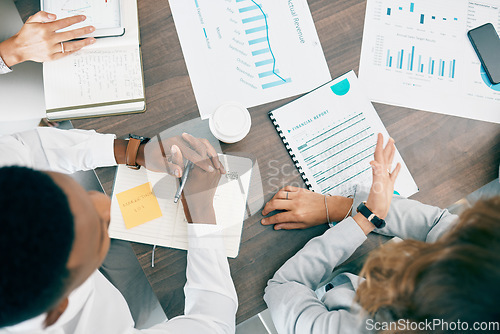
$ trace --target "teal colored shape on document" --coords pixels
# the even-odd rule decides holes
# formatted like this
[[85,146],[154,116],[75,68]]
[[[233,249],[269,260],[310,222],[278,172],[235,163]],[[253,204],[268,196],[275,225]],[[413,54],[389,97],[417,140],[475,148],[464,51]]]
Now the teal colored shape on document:
[[350,84],[348,80],[349,79],[345,79],[340,82],[330,87],[332,88],[333,93],[339,96],[341,96],[345,95],[349,92],[350,88]]
[[396,195],[400,195],[400,193],[395,190],[394,191],[395,196]]

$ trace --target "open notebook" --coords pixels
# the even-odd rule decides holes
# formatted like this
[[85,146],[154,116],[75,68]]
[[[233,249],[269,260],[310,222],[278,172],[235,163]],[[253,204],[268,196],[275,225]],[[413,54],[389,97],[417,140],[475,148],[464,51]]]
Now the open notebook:
[[[109,230],[109,235],[113,238],[148,244],[181,249],[188,249],[187,225],[181,201],[176,204],[173,200],[177,187],[176,179],[164,173],[155,173],[142,168],[138,170],[132,170],[121,164],[117,171],[112,198],[111,219]],[[238,254],[244,217],[252,170],[252,160],[247,158],[225,155],[220,155],[220,160],[228,172],[222,176],[214,198],[214,206],[217,224],[223,227],[224,240],[228,257],[235,258]],[[116,195],[133,188],[144,184],[150,182],[154,193],[158,201],[162,216],[141,225],[127,229]]]
[[[98,38],[95,44],[88,46],[73,54],[55,61],[43,63],[43,76],[47,119],[55,120],[90,117],[125,113],[140,112],[145,110],[145,98],[141,57],[137,0],[121,0],[123,25],[125,32],[123,36],[115,37]],[[76,1],[71,4],[77,7],[77,3],[82,3],[86,1]]]

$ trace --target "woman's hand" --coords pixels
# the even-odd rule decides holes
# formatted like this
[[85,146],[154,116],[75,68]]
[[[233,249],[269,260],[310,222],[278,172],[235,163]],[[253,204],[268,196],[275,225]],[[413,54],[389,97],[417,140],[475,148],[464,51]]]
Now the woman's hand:
[[[373,173],[373,181],[369,196],[365,206],[381,219],[385,219],[388,213],[393,195],[395,182],[401,168],[400,162],[391,173],[392,164],[396,149],[394,144],[394,140],[390,138],[385,148],[383,146],[383,136],[379,132],[373,161],[370,162]],[[376,227],[358,212],[354,218],[366,234],[372,231]]]
[[[305,189],[290,186],[286,186],[275,194],[275,196],[267,203],[262,212],[264,216],[275,210],[280,210],[285,211],[261,220],[262,225],[275,225],[274,230],[285,229],[303,229],[322,224],[327,223],[326,209],[325,204],[325,196]],[[338,196],[326,196],[328,206],[329,222],[336,222],[342,220],[348,213],[351,207],[353,200],[349,198]]]
[[[75,52],[86,46],[95,42],[95,38],[88,38],[76,41],[70,41],[85,35],[94,32],[95,28],[90,26],[63,32],[55,32],[59,30],[84,21],[87,17],[80,15],[57,20],[55,15],[41,11],[30,17],[18,33],[2,43],[0,43],[0,54],[6,65],[10,67],[19,63],[26,61],[44,62],[58,59]],[[64,46],[64,54],[62,51],[61,42]]]

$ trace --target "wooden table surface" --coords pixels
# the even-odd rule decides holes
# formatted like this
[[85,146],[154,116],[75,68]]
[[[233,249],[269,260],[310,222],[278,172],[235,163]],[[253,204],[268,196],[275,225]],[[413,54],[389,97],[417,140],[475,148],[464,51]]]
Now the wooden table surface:
[[[412,197],[424,203],[446,207],[497,177],[500,163],[500,125],[380,104],[374,104],[421,191]],[[74,127],[125,136],[129,133],[152,136],[172,126],[199,116],[195,99],[168,2],[155,0],[138,0],[146,93],[147,111],[143,114],[108,117],[74,121]],[[279,267],[311,238],[324,232],[324,226],[302,231],[275,231],[260,224],[261,214],[257,213],[245,221],[240,252],[236,259],[230,259],[231,272],[239,298],[238,323],[266,309],[262,297],[267,281]],[[352,69],[358,73],[366,0],[308,0],[331,74],[334,78]],[[253,124],[249,135],[238,144],[221,146],[225,152],[237,151],[248,153],[258,158],[266,202],[279,187],[291,183],[304,186],[266,113],[288,102],[290,98],[250,109]],[[156,250],[155,268],[150,268],[152,246],[133,243],[133,248],[152,286],[169,318],[182,313],[184,304],[183,287],[185,283],[186,251],[162,248]],[[17,5],[24,19],[39,10],[39,0],[16,0]],[[111,194],[115,168],[102,168],[97,172],[107,192]],[[276,165],[281,170],[276,174]]]

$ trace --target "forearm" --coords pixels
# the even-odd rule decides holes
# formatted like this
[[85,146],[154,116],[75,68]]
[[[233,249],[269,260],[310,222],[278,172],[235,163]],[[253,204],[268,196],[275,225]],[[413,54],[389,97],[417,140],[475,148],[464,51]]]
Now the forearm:
[[[390,236],[396,236],[403,239],[412,239],[430,242],[435,241],[455,224],[457,216],[450,213],[448,210],[424,204],[417,201],[408,199],[398,195],[394,195],[387,217],[385,219],[386,223],[386,227],[373,230],[377,233]],[[359,186],[358,187],[354,201],[354,208],[360,203],[367,200],[368,196],[368,190]],[[352,214],[356,214],[355,208]]]
[[289,282],[296,282],[312,290],[316,290],[320,282],[324,281],[331,273],[336,266],[346,260],[366,239],[366,237],[363,231],[352,218],[348,218],[335,226],[326,231],[323,235],[312,239],[295,255],[282,266],[268,283],[269,287],[274,284],[281,284]]
[[186,274],[187,280],[184,290],[186,298],[185,311],[186,316],[202,315],[216,327],[220,328],[225,333],[234,332],[236,310],[238,306],[237,295],[231,277],[224,244],[222,230],[217,226],[201,224],[190,224],[188,228],[189,238],[189,245]]
[[2,137],[3,142],[9,143],[9,146],[15,146],[18,157],[16,164],[44,170],[48,170],[66,173],[72,173],[79,170],[86,170],[106,166],[112,166],[116,164],[113,154],[113,147],[114,135],[104,134],[99,134],[94,131],[78,130],[62,130],[54,128],[37,128],[37,129],[15,134],[11,136]]

